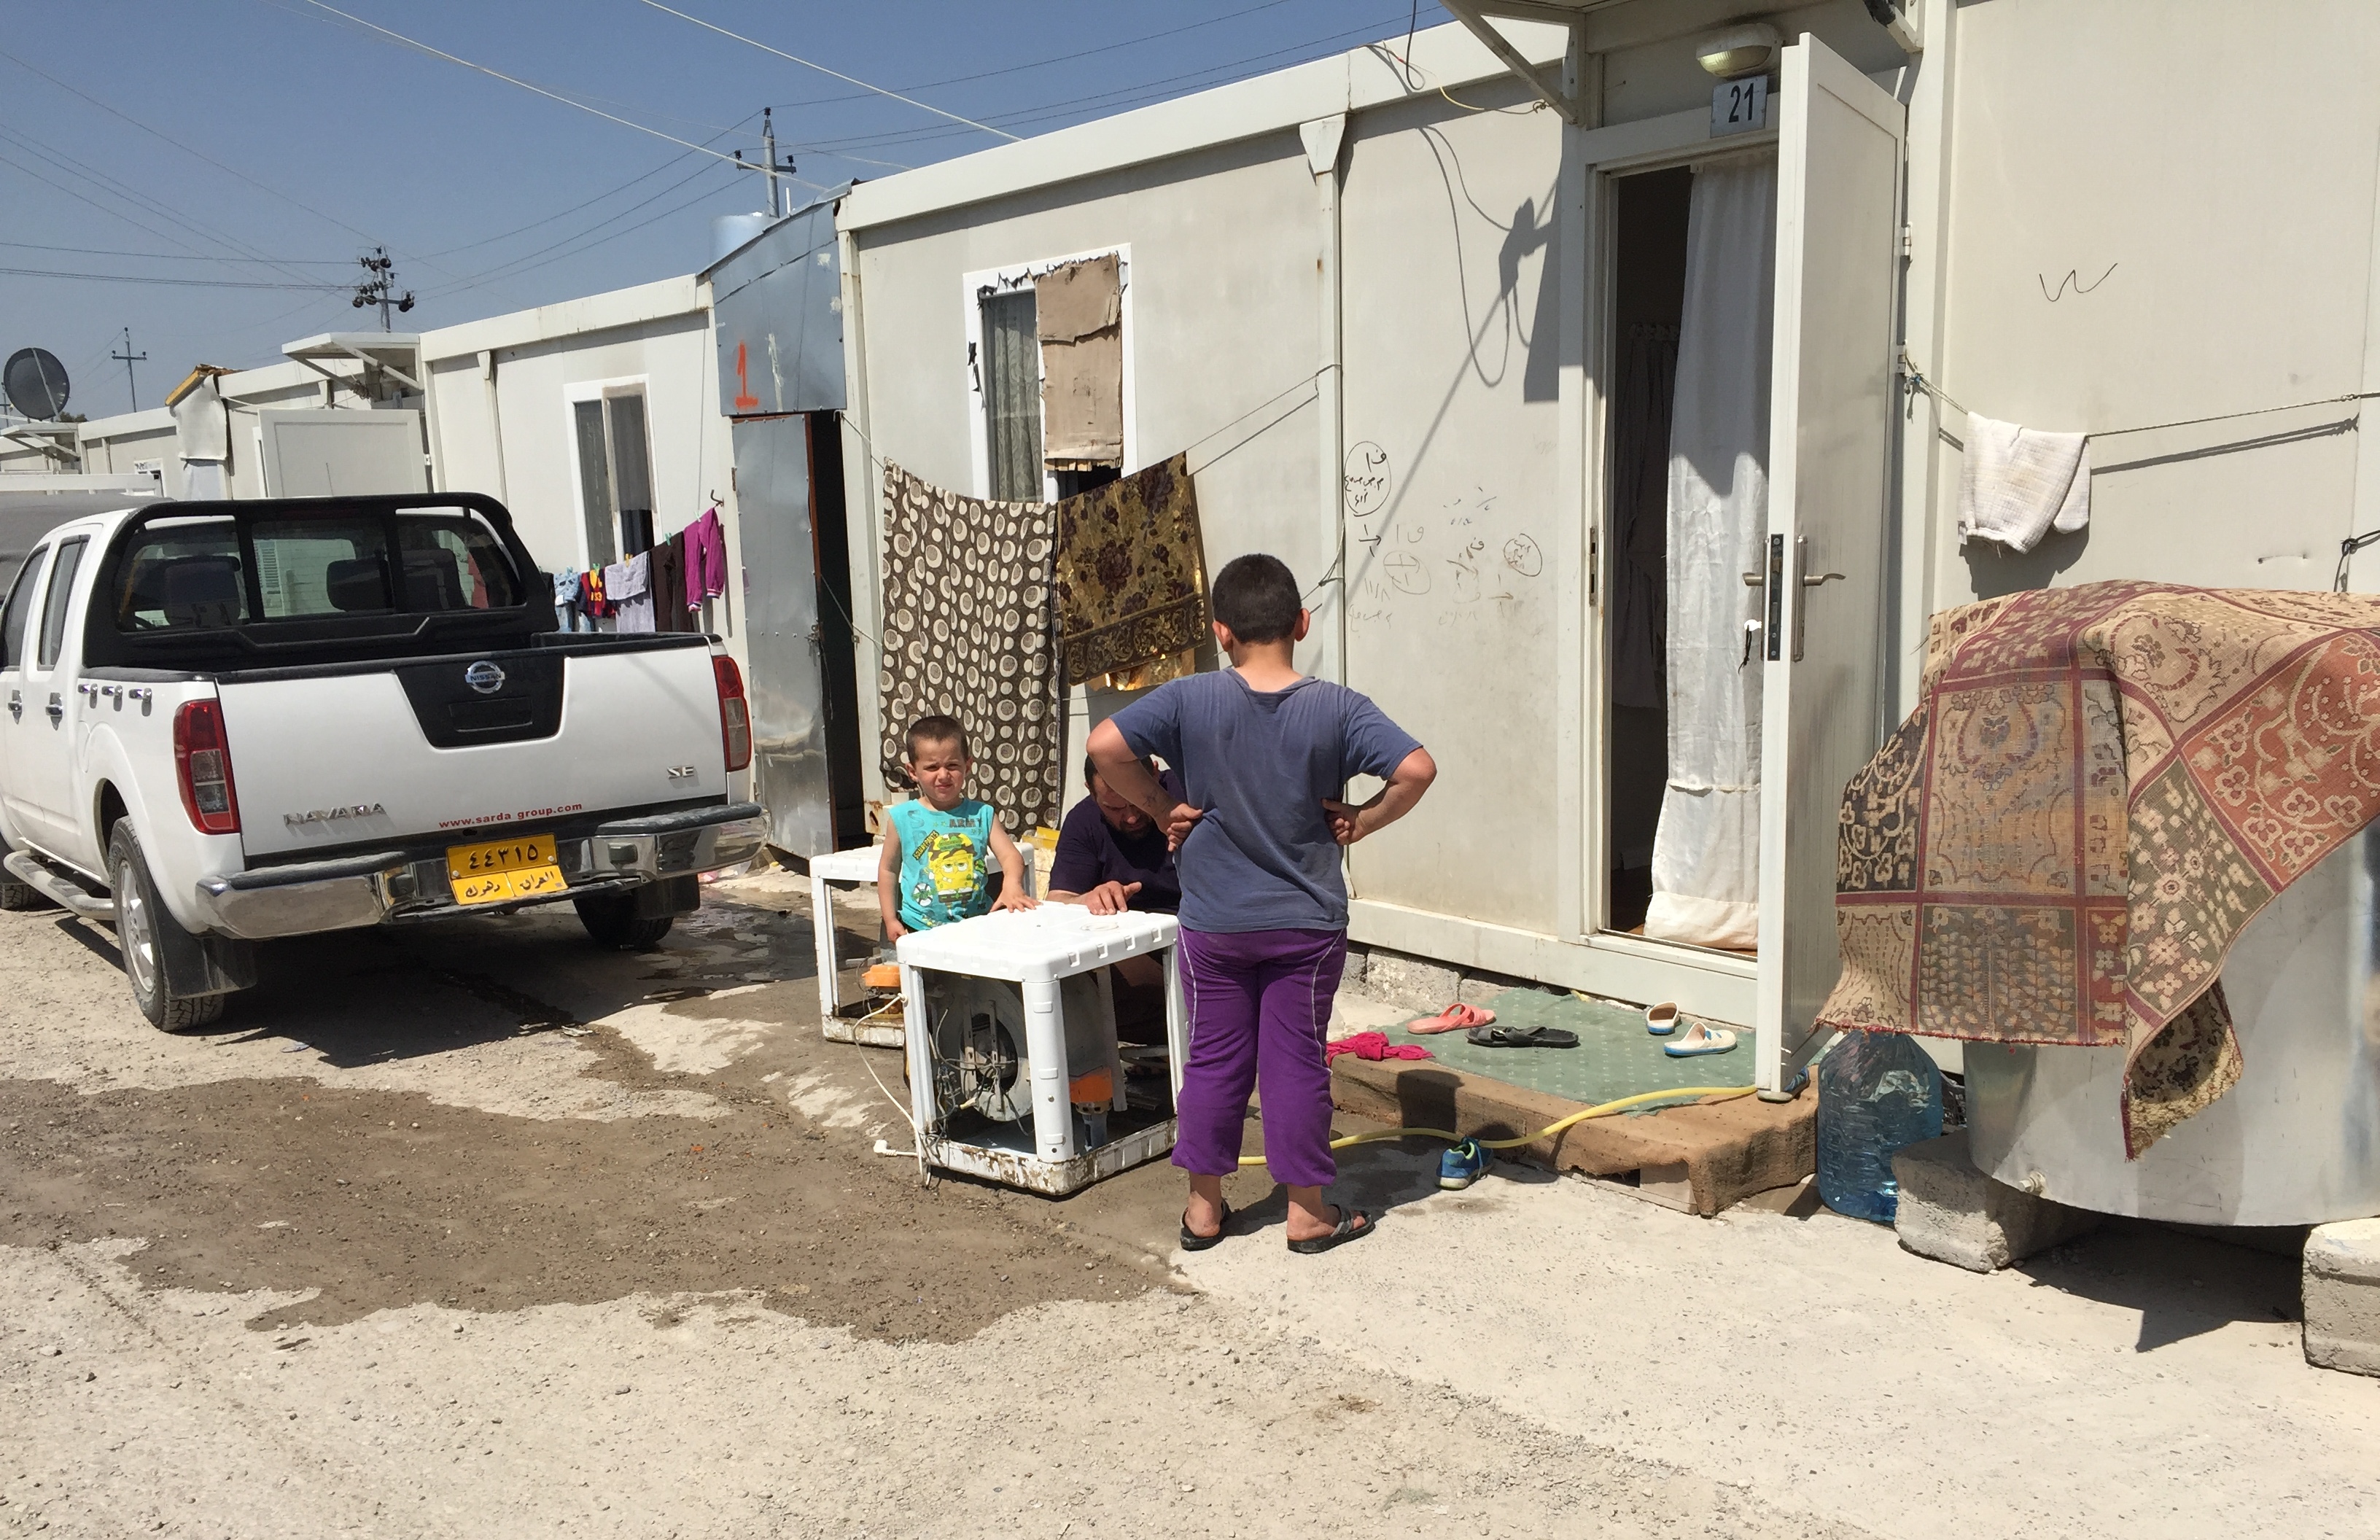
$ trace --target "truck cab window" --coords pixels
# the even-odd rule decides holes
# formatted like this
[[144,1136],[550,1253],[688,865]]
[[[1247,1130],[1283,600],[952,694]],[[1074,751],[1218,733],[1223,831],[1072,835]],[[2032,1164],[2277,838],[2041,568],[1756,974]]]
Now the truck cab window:
[[118,630],[130,631],[237,625],[248,619],[247,597],[236,524],[228,516],[199,519],[158,521],[145,528],[119,565],[115,611]]
[[72,588],[88,540],[79,537],[60,543],[48,583],[38,654],[38,665],[44,668],[54,665],[59,657],[67,626]]
[[522,584],[498,537],[480,515],[463,509],[399,512],[397,518],[408,611],[511,608],[524,603]]
[[19,570],[8,595],[4,611],[0,609],[0,668],[21,667],[24,656],[24,630],[39,576],[48,552],[46,546],[33,551]]

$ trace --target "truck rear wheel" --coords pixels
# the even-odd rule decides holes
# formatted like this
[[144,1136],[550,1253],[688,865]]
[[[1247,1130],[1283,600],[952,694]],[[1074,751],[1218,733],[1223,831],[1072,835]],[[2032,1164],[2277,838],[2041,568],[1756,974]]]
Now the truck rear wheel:
[[203,1028],[221,1019],[225,995],[176,996],[170,990],[164,963],[165,927],[178,928],[178,921],[160,903],[137,838],[128,819],[115,823],[108,843],[108,866],[116,914],[115,926],[125,973],[138,1006],[152,1025],[170,1033]]
[[673,928],[674,915],[640,914],[635,892],[593,894],[574,900],[574,906],[583,926],[595,943],[608,950],[639,952],[654,948]]

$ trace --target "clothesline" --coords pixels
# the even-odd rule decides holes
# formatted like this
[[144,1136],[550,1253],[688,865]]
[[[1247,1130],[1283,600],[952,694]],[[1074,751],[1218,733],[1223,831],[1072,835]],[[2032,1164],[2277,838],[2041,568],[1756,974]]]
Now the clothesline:
[[[2092,440],[2213,423],[2334,405],[2344,405],[2380,397],[2380,392],[2360,392],[2289,404],[2216,414],[2209,416],[2119,428],[2087,430],[2083,437]],[[1902,366],[1912,386],[1958,411],[1974,416],[1973,411],[1927,378],[1904,358]]]

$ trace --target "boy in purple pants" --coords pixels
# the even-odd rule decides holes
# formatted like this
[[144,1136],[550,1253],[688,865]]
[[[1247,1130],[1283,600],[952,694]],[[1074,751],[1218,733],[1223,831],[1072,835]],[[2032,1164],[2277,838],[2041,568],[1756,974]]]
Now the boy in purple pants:
[[[1272,555],[1247,554],[1226,564],[1210,588],[1214,635],[1232,667],[1168,683],[1095,728],[1087,746],[1107,785],[1151,813],[1178,852],[1181,974],[1191,1029],[1172,1162],[1192,1174],[1181,1243],[1196,1251],[1216,1243],[1230,1218],[1220,1183],[1236,1167],[1249,1092],[1261,1081],[1266,1165],[1289,1190],[1289,1249],[1315,1253],[1371,1232],[1370,1216],[1323,1202],[1320,1190],[1334,1178],[1325,1035],[1344,959],[1347,904],[1340,851],[1410,811],[1437,774],[1429,755],[1360,693],[1297,673],[1291,657],[1311,624],[1291,571]],[[1181,774],[1187,800],[1175,800],[1141,761],[1153,753]],[[1387,781],[1379,794],[1360,806],[1342,802],[1346,780],[1359,773]]]

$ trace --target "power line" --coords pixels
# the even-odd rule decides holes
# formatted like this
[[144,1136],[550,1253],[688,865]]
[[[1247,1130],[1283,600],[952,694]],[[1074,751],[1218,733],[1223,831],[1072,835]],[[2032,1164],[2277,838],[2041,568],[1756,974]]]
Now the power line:
[[[302,0],[317,9],[423,53],[645,134],[731,164],[737,164],[735,157],[594,107],[572,98],[434,47],[330,6],[323,0]],[[826,190],[818,184],[802,182],[802,186]]]
[[[1290,0],[1264,0],[1260,4],[1181,26],[1093,48],[998,68],[915,84],[906,89],[921,90],[980,80],[1068,63],[1231,20],[1285,4]],[[865,91],[836,96],[815,98],[797,103],[776,103],[786,106],[814,106],[866,99],[870,92]]]
[[370,233],[301,201],[273,187],[196,150],[186,143],[127,114],[114,106],[51,75],[2,48],[0,56],[77,97],[188,155],[297,208],[368,240],[375,238]]
[[[143,251],[117,249],[99,249],[0,240],[0,248],[47,251],[74,254],[102,255],[163,261],[197,261],[224,263],[256,263],[266,259]],[[273,259],[276,262],[291,265],[350,266],[355,259]]]
[[[565,247],[682,188],[703,173],[699,170],[693,176],[664,188],[634,206],[536,251],[529,252],[479,275],[473,282],[502,282],[536,268],[572,257],[647,226],[672,214],[677,213],[723,191],[726,188],[706,188],[696,196],[638,223],[614,231],[540,262],[536,260]],[[433,291],[424,297],[435,297],[451,290]]]
[[[899,101],[934,115],[1014,142],[1020,137],[947,111],[890,89],[880,87],[730,30],[654,0],[640,0],[645,5],[732,40],[828,75],[872,93]],[[319,5],[322,0],[309,0]]]
[[0,274],[84,281],[229,289],[267,290],[284,292],[305,290],[331,293],[345,292],[344,285],[114,274],[81,272],[0,266]]
[[[627,191],[638,185],[676,165],[686,158],[686,153],[680,152],[624,183],[604,192],[575,203],[553,213],[506,232],[440,252],[434,255],[450,256],[503,241],[586,211],[594,205]],[[747,119],[722,131],[720,137],[742,127]],[[685,185],[682,180],[673,186]]]

